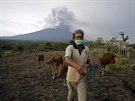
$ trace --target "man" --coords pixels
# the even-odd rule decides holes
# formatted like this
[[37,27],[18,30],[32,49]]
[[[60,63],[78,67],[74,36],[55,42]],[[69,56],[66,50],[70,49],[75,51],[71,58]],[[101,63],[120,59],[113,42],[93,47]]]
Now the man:
[[84,33],[83,31],[79,29],[80,30],[76,30],[73,34],[73,41],[72,45],[67,46],[65,53],[65,61],[68,65],[68,70],[66,80],[67,80],[68,90],[68,101],[76,101],[78,98],[78,101],[87,101],[87,86],[85,72],[86,74],[86,69],[85,64],[90,62],[89,57],[89,49],[88,47],[83,45]]

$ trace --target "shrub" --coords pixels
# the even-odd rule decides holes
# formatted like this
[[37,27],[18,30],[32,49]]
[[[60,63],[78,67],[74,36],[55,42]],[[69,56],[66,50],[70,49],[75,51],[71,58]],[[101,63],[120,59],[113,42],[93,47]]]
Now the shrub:
[[109,66],[108,70],[112,72],[117,73],[123,70],[124,68],[122,66],[118,66],[113,64],[114,65],[109,65],[108,68]]
[[123,58],[116,58],[116,63],[119,64],[129,64],[129,59],[125,57],[121,57]]

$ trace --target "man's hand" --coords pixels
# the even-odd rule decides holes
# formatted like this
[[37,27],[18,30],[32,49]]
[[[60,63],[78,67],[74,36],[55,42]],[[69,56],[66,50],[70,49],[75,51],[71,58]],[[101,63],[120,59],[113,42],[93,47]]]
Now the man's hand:
[[89,59],[87,59],[86,64],[89,64],[93,62]]
[[80,75],[84,75],[86,72],[86,68],[79,65],[74,62],[71,58],[67,57],[65,57],[65,63],[66,63],[76,69]]
[[83,67],[82,67],[77,70],[80,75],[84,75],[86,73],[86,69]]

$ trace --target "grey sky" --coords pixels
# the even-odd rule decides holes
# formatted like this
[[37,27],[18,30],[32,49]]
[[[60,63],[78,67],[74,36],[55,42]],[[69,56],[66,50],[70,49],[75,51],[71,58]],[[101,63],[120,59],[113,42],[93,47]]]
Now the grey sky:
[[125,32],[125,34],[129,36],[129,41],[131,42],[135,42],[134,37],[135,39],[135,0],[0,0],[1,7],[0,10],[1,14],[0,19],[1,26],[0,24],[0,36],[10,36],[20,34],[22,34],[35,31],[40,30],[45,24],[46,23],[44,19],[48,17],[51,12],[52,8],[57,8],[61,6],[69,8],[68,9],[68,11],[72,12],[74,15],[74,17],[79,23],[73,25],[72,30],[71,28],[72,31],[76,29],[77,28],[82,28],[85,32],[86,33],[85,37],[90,40],[95,39],[98,37],[102,37],[106,40],[111,38],[114,34],[115,33],[122,32],[120,31]]

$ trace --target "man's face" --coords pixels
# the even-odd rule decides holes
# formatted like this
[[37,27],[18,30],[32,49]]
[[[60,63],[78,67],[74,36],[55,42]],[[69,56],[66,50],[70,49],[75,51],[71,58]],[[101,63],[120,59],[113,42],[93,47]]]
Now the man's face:
[[80,33],[76,33],[78,34],[75,34],[74,40],[83,40],[83,35]]

